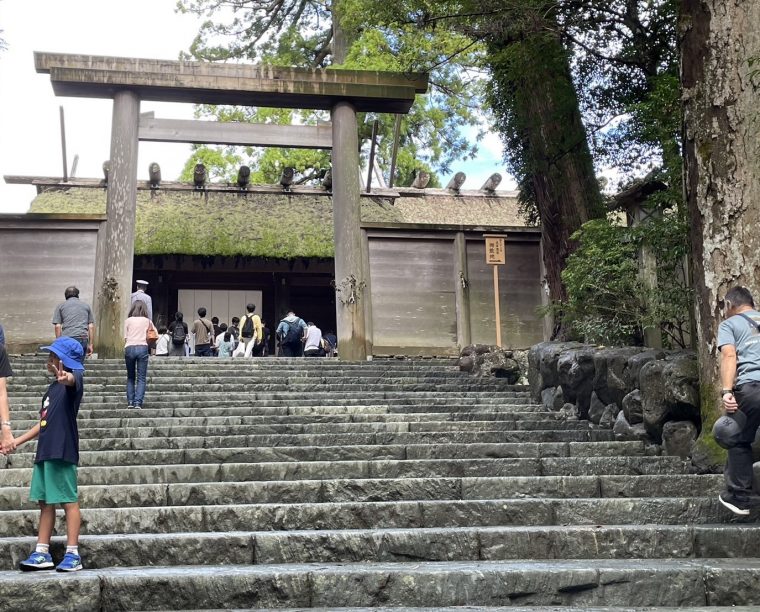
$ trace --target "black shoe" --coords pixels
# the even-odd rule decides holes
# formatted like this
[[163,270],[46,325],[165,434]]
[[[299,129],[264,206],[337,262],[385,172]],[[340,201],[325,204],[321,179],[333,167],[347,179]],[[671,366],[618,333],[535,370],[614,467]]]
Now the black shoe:
[[740,499],[727,492],[725,492],[719,495],[719,501],[722,505],[735,514],[741,516],[748,516],[750,513],[750,507],[757,505],[750,503],[750,499]]

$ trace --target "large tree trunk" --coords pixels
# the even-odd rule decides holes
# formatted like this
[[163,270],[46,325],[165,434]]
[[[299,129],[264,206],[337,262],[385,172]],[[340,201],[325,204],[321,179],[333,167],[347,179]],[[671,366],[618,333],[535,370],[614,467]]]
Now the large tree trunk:
[[[558,37],[548,27],[505,41],[493,40],[488,51],[493,74],[491,98],[500,128],[514,133],[505,135],[508,153],[519,182],[523,201],[534,203],[541,223],[545,269],[550,299],[558,303],[567,300],[567,292],[561,277],[567,259],[576,247],[570,236],[585,222],[603,214],[600,192],[571,74],[568,54]],[[566,331],[560,316],[555,321],[554,337],[563,337]]]
[[731,286],[740,284],[752,290],[756,300],[760,299],[760,103],[760,92],[754,90],[750,81],[748,58],[760,55],[760,3],[756,0],[739,0],[728,2],[721,0],[682,0],[683,43],[682,48],[682,82],[684,90],[684,128],[685,194],[691,222],[692,253],[704,427],[706,432],[719,413],[718,391],[719,387],[716,335],[721,316],[719,302]]

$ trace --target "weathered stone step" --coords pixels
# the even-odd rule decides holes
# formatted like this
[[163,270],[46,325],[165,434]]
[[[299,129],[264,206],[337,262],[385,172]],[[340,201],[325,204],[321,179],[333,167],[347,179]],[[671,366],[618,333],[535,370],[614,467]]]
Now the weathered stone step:
[[[91,535],[83,537],[80,545],[89,570],[116,567],[172,565],[179,558],[186,564],[209,565],[237,564],[348,563],[360,561],[372,562],[489,561],[531,559],[598,559],[731,558],[753,556],[760,545],[760,530],[750,525],[612,525],[604,526],[474,527],[430,529],[325,530],[204,533]],[[0,538],[0,570],[13,570],[29,553],[36,541],[34,537]],[[52,552],[54,557],[63,557],[66,539],[58,537],[53,539]]]
[[[478,380],[463,372],[433,371],[406,371],[370,370],[365,368],[351,372],[338,368],[327,370],[322,368],[310,371],[292,371],[288,372],[238,369],[233,370],[215,369],[200,370],[170,368],[164,369],[148,367],[148,381],[207,382],[214,383],[257,382],[275,382],[279,381],[309,383],[330,381],[341,382],[352,380],[365,382],[414,381],[422,382],[429,381],[440,381],[463,382]],[[88,382],[102,382],[122,380],[126,377],[126,368],[111,372],[87,370],[85,376]],[[50,380],[50,375],[43,370],[35,373],[30,372],[23,375],[23,384],[42,384]],[[495,378],[488,381],[513,388],[519,388],[515,385],[510,385],[505,378]],[[13,384],[20,384],[17,379]]]
[[[255,405],[257,401],[266,406],[275,406],[278,401],[283,405],[355,405],[386,403],[416,405],[421,412],[430,405],[441,406],[476,404],[485,405],[495,404],[526,405],[534,405],[527,396],[514,397],[510,392],[483,392],[479,391],[463,392],[436,393],[431,391],[400,391],[394,390],[378,391],[374,388],[363,393],[351,392],[324,392],[307,390],[300,393],[279,391],[269,392],[253,390],[240,397],[225,391],[206,391],[199,393],[197,389],[191,393],[153,393],[149,387],[145,396],[147,402],[153,401],[153,407],[166,405],[205,408],[210,406]],[[82,401],[83,405],[112,404],[124,408],[126,403],[124,388],[120,391],[109,394],[87,393]],[[24,396],[12,396],[11,401],[13,405],[19,404],[31,408],[39,406],[42,392]]]
[[344,564],[306,564],[254,566],[191,566],[98,570],[69,575],[51,573],[43,576],[8,572],[0,573],[1,606],[7,610],[27,609],[31,591],[38,609],[55,609],[63,600],[73,609],[103,610],[295,607],[399,606],[403,607],[519,604],[523,605],[622,606],[664,606],[693,608],[708,605],[754,604],[754,590],[747,586],[760,580],[760,561],[755,559],[627,560],[529,561]]
[[[703,524],[728,522],[731,518],[715,497],[665,498],[644,498],[524,499],[500,499],[463,501],[453,500],[325,503],[319,504],[254,504],[144,507],[136,508],[84,508],[82,512],[82,534],[143,533],[173,533],[189,531],[214,531],[399,528],[528,525],[593,525],[616,524]],[[0,526],[0,537],[26,536],[36,534],[38,512],[33,510],[2,511]],[[57,533],[65,533],[62,513],[57,518]]]
[[[389,478],[418,478],[546,476],[574,476],[578,474],[591,474],[617,476],[679,474],[684,464],[676,457],[548,457],[524,459],[444,459],[305,462],[280,462],[180,465],[130,465],[121,470],[113,467],[83,467],[78,472],[79,485],[131,484],[136,485],[163,483],[194,483],[300,480]],[[23,486],[28,484],[31,474],[27,468],[8,468],[0,471],[0,486]]]
[[348,423],[263,424],[186,425],[180,422],[171,425],[150,427],[125,426],[108,428],[94,427],[86,427],[79,430],[80,440],[111,438],[159,438],[258,435],[338,435],[384,433],[437,433],[522,432],[556,431],[560,427],[565,431],[586,431],[590,428],[588,422],[571,422],[558,424],[556,420],[544,421],[461,421],[449,423],[443,422],[382,422]]
[[[324,503],[403,500],[464,500],[536,498],[681,497],[718,495],[724,483],[720,475],[657,475],[632,478],[625,476],[564,476],[439,478],[426,477],[408,478],[326,479],[321,480],[251,481],[194,482],[184,483],[125,485],[108,484],[79,487],[80,501],[84,508],[172,506],[261,503]],[[0,486],[0,511],[37,507],[36,503],[28,501],[28,483],[16,487]]]
[[[145,416],[142,410],[138,412],[130,412],[125,416],[111,418],[90,412],[90,418],[78,419],[78,428],[81,433],[84,429],[105,428],[112,430],[116,428],[129,427],[205,426],[268,425],[319,425],[339,428],[348,424],[429,424],[432,428],[444,422],[448,427],[458,424],[492,422],[510,423],[519,426],[536,423],[557,425],[558,419],[549,413],[528,412],[510,413],[503,412],[427,413],[340,414],[324,415],[307,414],[285,415],[229,415],[219,416],[195,414],[191,416]],[[13,424],[16,430],[22,431],[39,422],[39,414],[35,412],[26,414],[23,419],[18,412],[14,411]]]
[[[515,397],[515,392],[493,383],[477,383],[470,380],[457,383],[442,382],[420,383],[405,383],[389,381],[381,383],[333,382],[324,384],[310,383],[291,383],[280,380],[269,382],[243,383],[207,383],[161,382],[147,383],[147,393],[155,395],[186,393],[243,393],[258,394],[264,392],[286,392],[306,394],[323,393],[335,394],[339,393],[388,392],[404,392],[409,393],[434,392],[447,393],[488,392],[492,391],[506,393],[511,397]],[[85,388],[90,394],[103,395],[125,393],[126,379],[121,381],[104,384],[90,383],[86,381]],[[48,385],[40,385],[32,389],[27,389],[22,392],[27,396],[44,393]]]
[[[109,466],[224,463],[235,463],[337,461],[439,459],[486,459],[509,458],[640,456],[651,455],[653,449],[638,441],[590,442],[555,443],[508,443],[424,445],[327,446],[321,447],[297,446],[242,448],[134,450],[104,451],[83,451],[80,455],[80,466],[104,467]],[[0,469],[9,467],[26,468],[33,466],[34,454],[32,444],[23,447],[10,456],[0,456]]]
[[[335,404],[331,403],[313,404],[294,402],[290,404],[281,400],[265,400],[254,402],[249,405],[242,405],[237,402],[210,406],[197,406],[195,401],[178,401],[161,403],[159,407],[146,406],[139,412],[127,411],[124,400],[94,406],[90,404],[83,404],[78,414],[78,420],[84,420],[102,418],[155,418],[210,416],[295,416],[322,415],[326,416],[347,415],[361,419],[365,415],[376,415],[395,414],[400,415],[433,414],[444,415],[445,419],[452,415],[460,415],[466,420],[470,414],[476,414],[481,412],[515,414],[535,414],[549,415],[542,406],[523,404],[475,402],[463,405],[458,403],[440,403],[427,406],[423,404],[385,403],[375,402],[364,404]],[[30,420],[36,419],[39,413],[39,401],[22,408],[17,402],[12,402],[12,417]]]
[[288,434],[211,436],[160,438],[119,438],[83,439],[80,443],[80,450],[112,450],[178,448],[226,448],[252,446],[323,446],[401,444],[502,443],[611,441],[614,437],[610,430],[544,430],[538,431],[429,432],[401,433],[388,432],[357,434],[312,434],[306,435]]

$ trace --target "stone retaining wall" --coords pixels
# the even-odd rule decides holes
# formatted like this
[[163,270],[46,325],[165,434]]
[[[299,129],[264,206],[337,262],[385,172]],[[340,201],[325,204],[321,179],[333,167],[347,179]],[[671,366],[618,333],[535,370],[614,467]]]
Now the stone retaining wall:
[[613,429],[620,438],[636,437],[662,445],[665,453],[687,458],[701,429],[697,357],[692,351],[667,351],[637,347],[604,348],[572,342],[545,342],[534,346],[528,351],[528,380],[533,400],[569,419],[588,420],[601,427]]

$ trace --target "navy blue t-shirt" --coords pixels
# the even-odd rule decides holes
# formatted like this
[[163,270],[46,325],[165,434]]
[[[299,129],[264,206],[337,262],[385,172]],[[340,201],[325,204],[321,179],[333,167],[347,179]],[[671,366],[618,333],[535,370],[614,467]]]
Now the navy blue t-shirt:
[[75,386],[66,386],[56,381],[51,384],[43,398],[40,413],[40,427],[35,464],[46,460],[61,460],[72,463],[78,464],[79,458],[77,416],[83,394],[83,372],[76,370],[72,372],[75,379]]
[[13,372],[6,351],[3,345],[0,345],[0,377],[13,377]]

